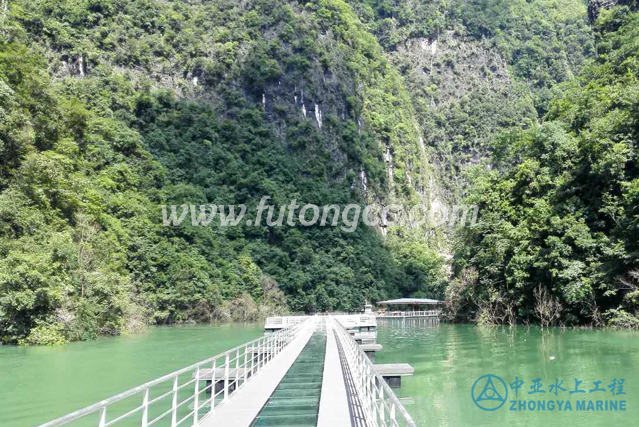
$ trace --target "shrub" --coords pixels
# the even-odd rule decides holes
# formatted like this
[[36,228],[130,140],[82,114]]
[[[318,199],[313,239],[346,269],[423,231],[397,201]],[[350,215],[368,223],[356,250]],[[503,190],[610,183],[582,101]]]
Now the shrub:
[[631,314],[620,308],[616,309],[612,309],[608,310],[604,313],[604,318],[607,319],[607,326],[614,329],[628,329],[639,330],[639,316]]
[[44,324],[36,327],[32,329],[27,337],[19,341],[19,345],[49,345],[47,346],[65,344],[67,340],[64,334],[62,325],[58,324]]

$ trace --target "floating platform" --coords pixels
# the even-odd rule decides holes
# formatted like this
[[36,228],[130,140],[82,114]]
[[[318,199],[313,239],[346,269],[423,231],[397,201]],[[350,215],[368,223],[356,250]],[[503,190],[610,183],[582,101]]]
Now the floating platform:
[[414,375],[415,370],[410,364],[406,363],[392,363],[390,364],[380,364],[374,365],[374,369],[376,373],[383,377],[390,387],[396,388],[401,387],[401,381],[402,377]]
[[[246,376],[250,375],[251,371],[250,369],[241,368],[237,369],[231,368],[229,371],[229,380],[233,380],[237,378],[243,379],[246,371]],[[199,375],[199,379],[203,381],[212,381],[213,374],[212,369],[201,369]],[[215,380],[224,380],[226,377],[224,369],[215,369]],[[196,378],[196,373],[193,373],[191,377]]]
[[365,344],[360,344],[359,346],[362,351],[367,355],[370,360],[374,363],[376,358],[376,352],[378,351],[382,351],[383,347],[381,344],[373,343],[369,343]]
[[380,351],[384,350],[382,344],[372,343],[368,343],[370,344],[360,344],[360,348],[365,352],[374,352]]
[[[162,421],[164,425],[182,425],[196,427],[250,427],[294,425],[298,427],[369,427],[392,426],[417,427],[390,387],[400,387],[402,377],[413,375],[416,370],[407,363],[373,364],[370,359],[384,347],[376,342],[376,317],[368,315],[340,315],[323,316],[285,316],[270,318],[264,328],[272,332],[225,352],[184,368],[45,424],[41,427],[60,427],[81,418],[99,415],[99,425],[124,426],[118,422],[127,419],[125,425],[147,425]],[[138,399],[140,405],[120,415],[112,406],[125,399]]]

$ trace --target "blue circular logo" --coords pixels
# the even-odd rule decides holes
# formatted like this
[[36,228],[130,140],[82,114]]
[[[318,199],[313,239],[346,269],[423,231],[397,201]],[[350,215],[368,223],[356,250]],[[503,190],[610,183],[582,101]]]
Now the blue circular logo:
[[487,374],[477,379],[473,385],[471,392],[471,396],[475,404],[481,409],[485,411],[494,411],[503,406],[507,399],[508,395],[508,389],[506,383],[499,377],[491,374]]

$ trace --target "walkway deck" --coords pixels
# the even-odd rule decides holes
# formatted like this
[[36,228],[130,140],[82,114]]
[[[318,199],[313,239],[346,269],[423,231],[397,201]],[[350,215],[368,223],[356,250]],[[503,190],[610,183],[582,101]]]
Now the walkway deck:
[[[311,337],[311,331],[302,336],[278,357],[278,361],[265,369],[255,379],[240,390],[237,395],[226,404],[220,407],[215,414],[202,420],[200,426],[205,427],[246,427],[251,425],[274,392],[282,379],[292,367]],[[347,427],[352,425],[351,417],[340,357],[335,336],[330,326],[327,331],[326,352],[324,363],[319,411],[317,422],[317,427]]]
[[[255,427],[263,425],[271,427],[295,425],[313,427],[417,427],[386,381],[394,380],[401,385],[401,376],[412,375],[414,369],[406,364],[374,365],[366,354],[381,350],[378,344],[359,344],[347,329],[371,329],[370,322],[376,320],[368,316],[329,315],[286,320],[292,325],[253,340],[218,355],[209,358],[47,423],[39,427],[61,427],[84,417],[85,424],[100,427],[138,425],[145,427],[160,425],[204,427]],[[95,425],[87,417],[94,417]]]
[[211,414],[203,418],[200,422],[201,427],[246,427],[251,424],[276,388],[281,380],[292,365],[308,342],[313,333],[312,328],[304,332],[281,353],[277,356],[277,363],[271,363],[259,372],[253,380],[249,382],[228,402],[217,409],[215,414]]
[[330,325],[327,329],[327,343],[326,356],[322,386],[321,402],[317,427],[326,427],[351,426],[350,413],[346,389],[343,376],[341,363],[335,336]]
[[293,425],[297,427],[316,427],[317,425],[321,394],[324,363],[326,354],[326,332],[320,329],[315,332],[295,362],[282,379],[276,389],[251,425],[251,427],[289,427]]

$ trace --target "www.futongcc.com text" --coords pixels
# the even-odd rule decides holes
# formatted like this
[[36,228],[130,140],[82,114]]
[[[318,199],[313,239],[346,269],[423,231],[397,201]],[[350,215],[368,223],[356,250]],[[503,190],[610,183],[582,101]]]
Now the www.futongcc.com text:
[[427,224],[434,227],[441,226],[472,225],[476,224],[479,208],[475,205],[456,205],[449,209],[441,205],[429,208],[425,205],[419,204],[407,209],[399,205],[382,206],[375,204],[364,206],[357,204],[349,204],[343,207],[335,204],[320,207],[313,204],[300,205],[294,198],[289,204],[278,207],[268,205],[269,196],[263,196],[255,210],[255,217],[244,221],[247,211],[246,205],[218,205],[214,204],[200,205],[161,205],[163,226],[181,226],[189,215],[191,226],[220,226],[225,227],[242,225],[258,227],[262,226],[275,227],[286,225],[291,226],[326,226],[339,227],[346,232],[353,232],[361,220],[365,225],[373,227],[379,226],[388,227],[395,225],[405,225],[416,227]]

